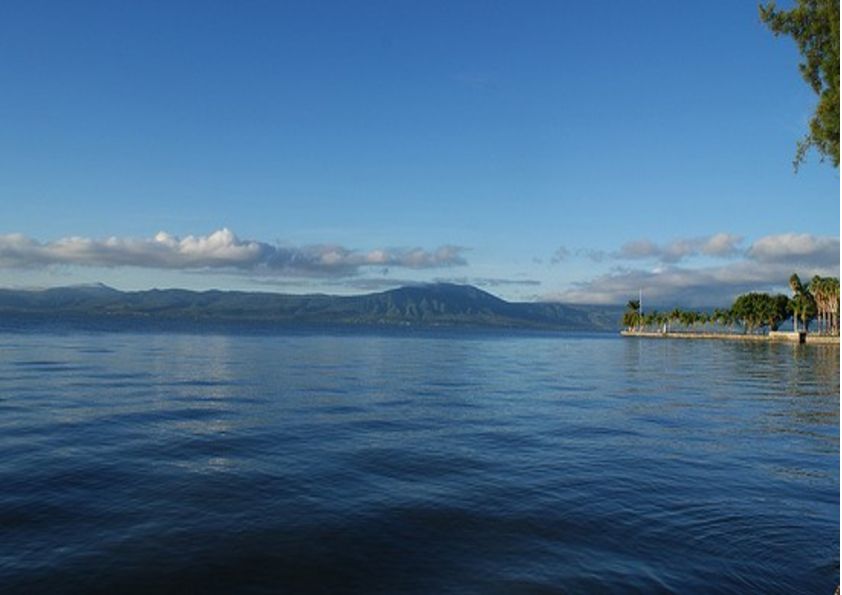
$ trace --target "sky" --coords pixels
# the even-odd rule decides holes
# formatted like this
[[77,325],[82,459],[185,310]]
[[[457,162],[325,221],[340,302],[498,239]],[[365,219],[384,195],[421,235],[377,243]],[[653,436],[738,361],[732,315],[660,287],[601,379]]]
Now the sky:
[[50,2],[11,0],[0,11],[0,286],[33,288],[100,282],[125,290],[171,287],[349,294],[376,291],[409,283],[443,281],[474,284],[506,299],[624,304],[642,289],[648,303],[685,306],[726,304],[741,291],[784,291],[790,272],[839,276],[839,172],[813,153],[796,174],[791,163],[817,99],[798,74],[798,49],[789,38],[777,38],[759,21],[756,2],[505,2],[483,1],[239,2]]

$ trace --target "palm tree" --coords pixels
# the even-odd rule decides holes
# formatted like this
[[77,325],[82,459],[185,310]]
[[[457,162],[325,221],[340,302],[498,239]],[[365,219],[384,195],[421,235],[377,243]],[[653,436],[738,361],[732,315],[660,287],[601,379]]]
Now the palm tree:
[[824,280],[819,275],[815,275],[811,280],[808,286],[808,290],[814,300],[816,305],[818,318],[817,325],[817,332],[821,334],[825,329],[825,303],[824,305],[825,296]]
[[839,279],[834,277],[821,277],[816,274],[811,281],[808,288],[811,295],[814,298],[819,320],[819,331],[825,334],[833,334],[835,335],[839,333]]
[[793,274],[790,278],[790,286],[793,292],[793,296],[790,301],[789,307],[793,315],[793,330],[798,332],[798,320],[801,320],[805,333],[808,329],[810,321],[818,315],[818,332],[825,332],[827,325],[827,313],[829,309],[828,298],[829,280],[816,275],[806,286],[802,284],[797,274]]
[[[682,313],[680,309],[676,307],[669,315],[669,324],[674,323],[678,324],[681,321]],[[669,327],[668,330],[672,330]]]
[[730,326],[731,323],[730,312],[728,309],[724,309],[716,308],[710,317],[710,322],[713,324],[717,324],[723,326]]
[[803,292],[790,300],[790,308],[793,312],[794,324],[796,324],[799,317],[801,320],[804,332],[808,331],[810,321],[816,316],[817,306],[815,299],[809,292]]
[[828,277],[826,288],[828,305],[830,309],[830,334],[839,335],[839,277]]
[[696,321],[696,313],[691,311],[685,311],[680,313],[680,319],[681,323],[685,328],[687,330],[691,330],[694,325]]
[[667,332],[667,327],[669,319],[669,315],[666,313],[657,312],[657,322],[659,329],[660,327],[660,332],[665,333]]
[[796,273],[793,273],[788,281],[793,293],[793,301],[792,305],[793,315],[793,328],[794,332],[798,332],[798,323],[797,323],[799,312],[795,307],[795,299],[800,295],[804,293],[804,288],[799,277]]
[[627,309],[623,316],[623,324],[629,331],[636,327],[640,330],[640,326],[642,322],[640,314],[640,304],[639,300],[630,300],[627,304]]
[[736,322],[736,318],[734,314],[732,309],[728,308],[723,310],[722,315],[722,321],[724,325],[728,327],[729,331],[733,333]]
[[700,324],[702,328],[702,332],[705,332],[705,328],[708,322],[710,322],[710,318],[706,312],[696,312],[696,323]]

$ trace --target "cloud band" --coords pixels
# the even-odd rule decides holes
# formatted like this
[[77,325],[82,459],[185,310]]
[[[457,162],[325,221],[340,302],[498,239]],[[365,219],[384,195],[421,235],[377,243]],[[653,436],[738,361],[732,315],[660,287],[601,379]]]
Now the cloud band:
[[51,242],[41,242],[20,234],[0,235],[0,268],[35,268],[53,265],[116,267],[126,266],[164,269],[187,270],[215,269],[292,276],[354,276],[364,267],[395,267],[411,269],[429,269],[465,265],[464,248],[447,244],[431,251],[420,248],[396,248],[362,251],[329,244],[294,247],[280,246],[252,240],[241,240],[230,230],[223,228],[204,236],[188,236],[181,238],[162,232],[145,239],[112,237],[102,240],[79,237],[70,237]]
[[[641,288],[652,305],[712,306],[730,304],[736,295],[750,291],[786,291],[788,278],[795,271],[807,280],[814,275],[839,276],[839,237],[821,237],[808,234],[781,234],[762,237],[756,241],[738,258],[725,265],[693,268],[664,263],[651,270],[635,269],[620,269],[574,285],[572,289],[554,297],[559,300],[582,303],[622,304],[636,296]],[[688,240],[687,249],[667,251],[673,254],[694,252],[731,254],[735,236],[721,234],[700,240]],[[646,257],[663,257],[665,249],[643,250],[644,242],[640,242],[637,250],[627,250],[643,257],[643,252],[649,252]],[[681,241],[673,244],[679,247]]]

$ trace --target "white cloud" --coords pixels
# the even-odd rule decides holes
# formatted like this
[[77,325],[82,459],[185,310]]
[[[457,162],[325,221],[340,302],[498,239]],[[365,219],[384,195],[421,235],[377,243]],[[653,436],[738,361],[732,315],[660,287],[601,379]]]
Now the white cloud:
[[[807,280],[814,275],[839,276],[839,238],[819,237],[806,234],[786,234],[759,238],[744,254],[742,258],[721,266],[696,268],[682,267],[672,264],[660,265],[650,270],[634,269],[617,270],[574,285],[571,290],[547,298],[578,303],[622,304],[642,290],[651,304],[661,306],[679,305],[689,307],[724,305],[730,304],[737,295],[750,291],[787,291],[787,280],[794,271]],[[730,252],[735,243],[731,238],[721,239],[711,235],[706,243],[700,243],[698,249]]]
[[704,239],[699,249],[701,253],[709,256],[728,257],[736,255],[739,251],[738,245],[744,240],[741,236],[725,233],[718,233]]
[[508,278],[486,277],[470,277],[464,276],[462,277],[453,277],[435,278],[432,282],[439,283],[447,283],[492,288],[508,286],[537,286],[542,284],[540,280],[524,278]]
[[129,266],[149,268],[192,270],[211,269],[241,270],[270,275],[305,276],[350,276],[358,273],[361,267],[386,266],[414,269],[440,268],[466,264],[461,246],[443,246],[431,251],[418,248],[378,249],[366,252],[335,245],[318,245],[298,247],[279,246],[257,241],[240,239],[228,229],[223,228],[205,236],[188,236],[181,238],[162,232],[146,239],[112,237],[102,240],[79,237],[69,237],[50,242],[40,242],[20,234],[0,235],[0,268],[36,268],[51,265],[65,265],[115,267]]
[[662,245],[656,243],[646,239],[629,242],[622,246],[619,251],[613,253],[613,257],[620,260],[654,259],[666,263],[676,263],[687,258],[700,255],[725,258],[734,256],[739,253],[739,244],[743,241],[740,236],[724,233],[718,233],[710,236],[677,239]]
[[797,234],[789,233],[761,238],[750,247],[747,253],[749,257],[760,262],[783,262],[797,264],[804,262],[820,263],[826,267],[834,264],[838,267],[840,247],[839,238],[829,237],[818,237],[807,234]]
[[662,254],[662,249],[654,243],[648,240],[638,240],[624,244],[614,256],[619,259],[640,259],[658,257]]

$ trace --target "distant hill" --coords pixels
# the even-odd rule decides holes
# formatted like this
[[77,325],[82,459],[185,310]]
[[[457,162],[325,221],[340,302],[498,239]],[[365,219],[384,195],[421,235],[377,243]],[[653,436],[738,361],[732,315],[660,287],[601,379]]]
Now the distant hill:
[[394,325],[487,327],[585,331],[618,330],[622,307],[569,305],[554,303],[508,302],[472,286],[449,284],[427,284],[356,296],[300,295],[212,290],[200,292],[176,289],[124,292],[102,285],[65,287],[37,291],[0,289],[0,317],[5,313],[142,318],[261,322],[296,325]]

